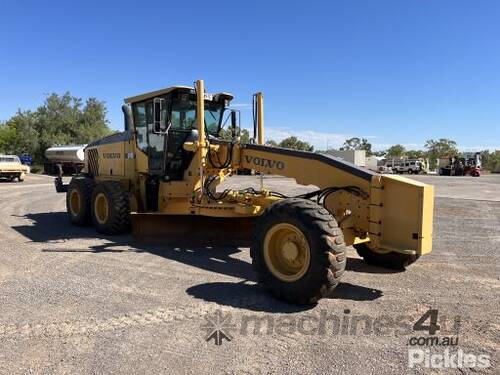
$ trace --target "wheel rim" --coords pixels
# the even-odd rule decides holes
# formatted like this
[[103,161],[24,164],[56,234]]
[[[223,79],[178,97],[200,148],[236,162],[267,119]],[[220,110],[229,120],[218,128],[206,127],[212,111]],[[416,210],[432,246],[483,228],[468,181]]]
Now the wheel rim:
[[70,194],[70,209],[71,213],[73,216],[77,216],[80,212],[81,207],[80,206],[80,195],[78,191],[76,190],[72,190]]
[[308,270],[310,263],[310,248],[307,240],[303,232],[293,225],[288,223],[281,223],[272,227],[266,234],[264,241],[264,258],[268,268],[274,276],[281,280],[288,282],[292,282],[301,278]]
[[104,193],[99,193],[96,197],[94,204],[94,210],[96,219],[99,224],[104,224],[107,222],[109,214],[108,201]]

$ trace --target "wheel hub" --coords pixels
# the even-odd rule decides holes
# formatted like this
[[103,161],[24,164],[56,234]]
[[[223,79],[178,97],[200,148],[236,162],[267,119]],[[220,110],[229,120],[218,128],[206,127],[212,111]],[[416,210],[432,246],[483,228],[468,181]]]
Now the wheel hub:
[[76,190],[72,190],[70,194],[70,209],[71,213],[73,216],[77,216],[80,212],[80,201],[79,192]]
[[299,254],[299,251],[297,246],[295,243],[291,241],[286,241],[288,242],[285,242],[281,250],[283,256],[287,261],[291,262],[295,261]]
[[99,193],[96,197],[94,204],[94,208],[95,216],[99,224],[104,224],[107,222],[109,213],[108,202],[107,198],[103,193]]
[[264,258],[267,266],[271,273],[278,278],[284,281],[291,282],[298,280],[306,273],[310,263],[310,250],[308,242],[305,236],[300,229],[293,225],[288,223],[280,223],[270,228],[266,234],[264,241]]

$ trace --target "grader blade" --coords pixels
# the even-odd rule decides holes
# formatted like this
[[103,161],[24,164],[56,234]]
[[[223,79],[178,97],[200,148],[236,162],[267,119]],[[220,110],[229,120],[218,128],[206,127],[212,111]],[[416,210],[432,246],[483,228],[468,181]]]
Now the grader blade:
[[171,245],[208,246],[250,246],[253,233],[255,218],[243,217],[245,218],[229,218],[183,215],[166,215],[150,213],[132,213],[131,216],[133,237],[135,241],[139,243],[156,245],[161,244]]

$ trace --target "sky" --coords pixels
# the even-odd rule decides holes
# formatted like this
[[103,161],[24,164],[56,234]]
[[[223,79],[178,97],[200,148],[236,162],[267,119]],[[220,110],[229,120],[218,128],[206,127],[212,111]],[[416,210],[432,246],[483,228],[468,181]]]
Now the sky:
[[500,148],[500,1],[427,0],[263,1],[258,0],[242,1],[54,1],[5,0],[0,3],[0,120],[6,120],[18,110],[34,109],[44,101],[46,94],[70,92],[77,97],[95,97],[106,102],[111,128],[121,129],[123,125],[121,110],[123,98],[179,84],[190,85],[197,79],[204,79],[207,92],[227,91],[235,94],[233,104],[242,110],[243,127],[251,127],[251,94],[264,91],[266,138],[278,140],[293,135],[311,143],[318,149],[340,146],[347,137],[366,137],[379,150],[399,142],[412,149],[422,147],[427,139],[444,137],[456,140],[461,149],[467,150]]

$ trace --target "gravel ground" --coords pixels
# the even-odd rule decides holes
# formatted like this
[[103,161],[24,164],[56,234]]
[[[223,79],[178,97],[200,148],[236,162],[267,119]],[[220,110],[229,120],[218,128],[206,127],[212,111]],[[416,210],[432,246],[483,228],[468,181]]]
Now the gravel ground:
[[[55,193],[50,177],[29,175],[24,183],[0,183],[0,374],[66,374],[139,373],[143,374],[220,373],[327,373],[400,374],[408,371],[409,349],[420,348],[408,345],[411,337],[427,336],[425,332],[414,332],[411,325],[429,309],[437,309],[440,327],[436,337],[458,336],[458,344],[449,351],[491,355],[491,367],[473,371],[498,374],[498,354],[500,331],[499,265],[500,221],[500,175],[475,178],[420,176],[415,178],[436,185],[435,229],[434,250],[402,273],[365,265],[352,249],[348,254],[347,271],[334,295],[311,307],[292,306],[276,300],[256,284],[247,248],[209,248],[133,246],[130,236],[103,237],[90,228],[78,228],[69,225],[65,212],[65,196]],[[289,194],[306,190],[285,178],[266,177],[263,185]],[[232,341],[222,340],[220,345],[205,340],[215,323]],[[259,187],[260,181],[254,177],[239,177],[230,181],[230,185]],[[410,371],[417,373],[468,373],[467,369],[430,370],[418,365]],[[433,353],[444,353],[445,347],[421,347]],[[262,329],[254,329],[258,320]]]

